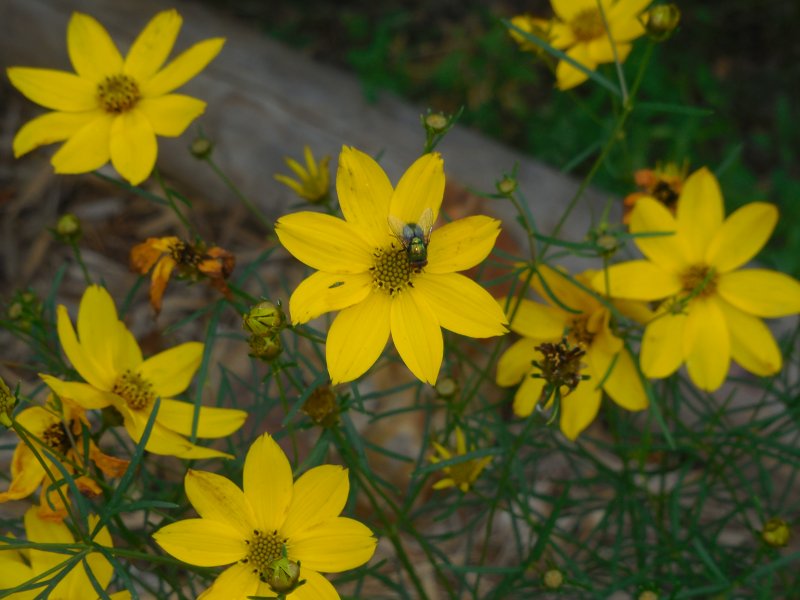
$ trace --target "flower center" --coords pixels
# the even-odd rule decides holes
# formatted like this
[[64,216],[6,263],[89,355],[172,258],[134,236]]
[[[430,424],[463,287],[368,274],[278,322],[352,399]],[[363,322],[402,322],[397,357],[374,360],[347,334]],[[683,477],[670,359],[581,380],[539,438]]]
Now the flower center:
[[581,373],[586,366],[581,360],[587,353],[582,345],[570,346],[566,338],[557,343],[543,343],[535,347],[542,355],[542,361],[533,361],[533,365],[539,368],[542,373],[534,373],[534,377],[542,378],[556,390],[566,386],[567,390],[563,395],[567,394],[574,390],[582,380],[589,378]]
[[601,13],[596,9],[586,9],[580,12],[571,20],[569,24],[575,38],[579,41],[587,41],[595,39],[604,35],[605,29]]
[[374,265],[370,269],[372,276],[374,288],[383,290],[391,296],[394,296],[404,289],[409,286],[413,287],[412,276],[421,272],[421,268],[413,266],[409,260],[408,253],[403,247],[398,248],[393,245],[387,249],[377,249],[373,255],[375,259]]
[[140,98],[140,92],[137,83],[131,78],[126,75],[117,75],[107,76],[102,82],[98,84],[97,93],[99,101],[103,109],[108,113],[117,114],[125,112],[133,108]]
[[683,290],[691,294],[701,297],[706,297],[714,294],[717,286],[717,277],[712,267],[702,265],[694,265],[685,270],[681,275]]
[[63,424],[59,422],[60,423],[54,423],[49,426],[42,432],[41,439],[44,444],[50,448],[61,454],[65,454],[69,447],[69,439]]
[[586,347],[590,347],[594,338],[594,334],[588,330],[588,319],[585,317],[578,317],[573,319],[569,330],[569,335],[576,345]]
[[129,369],[124,372],[116,381],[111,391],[124,399],[128,406],[133,410],[141,410],[146,408],[152,404],[155,400],[156,394],[153,390],[153,385],[137,373]]
[[272,564],[278,559],[282,557],[285,545],[288,540],[279,538],[277,530],[270,534],[265,534],[258,530],[254,530],[253,537],[245,542],[248,546],[248,555],[240,562],[250,565],[254,574],[258,575],[260,580],[266,582],[271,575],[273,570]]

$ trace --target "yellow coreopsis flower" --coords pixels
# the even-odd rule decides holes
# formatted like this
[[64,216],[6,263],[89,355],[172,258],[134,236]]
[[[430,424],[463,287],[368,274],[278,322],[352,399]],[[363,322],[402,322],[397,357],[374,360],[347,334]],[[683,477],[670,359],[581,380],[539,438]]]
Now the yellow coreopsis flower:
[[[626,59],[632,48],[631,42],[646,33],[639,16],[652,0],[550,0],[556,16],[550,30],[550,44],[555,48],[563,51],[570,57],[590,70],[595,70],[599,64],[615,62],[615,57],[621,63]],[[562,59],[556,67],[557,87],[562,90],[570,89],[584,82],[589,76]]]
[[293,159],[286,156],[285,161],[288,167],[294,172],[298,179],[296,180],[288,176],[275,173],[274,178],[291,189],[300,197],[312,203],[321,202],[328,198],[330,185],[330,178],[328,165],[330,157],[325,155],[318,163],[314,158],[313,154],[309,146],[304,146],[305,167]]
[[184,95],[171,93],[198,74],[221,50],[225,39],[213,38],[195,44],[165,66],[182,23],[180,15],[173,9],[157,13],[138,36],[124,59],[104,27],[91,16],[75,12],[69,22],[67,34],[68,53],[75,73],[39,68],[11,67],[6,70],[11,83],[29,99],[53,111],[33,119],[20,129],[12,142],[16,158],[40,146],[67,140],[50,160],[57,173],[84,173],[100,168],[110,160],[120,175],[134,185],[146,179],[154,167],[157,154],[156,136],[175,137],[180,135],[194,119],[204,112],[206,102]]
[[436,152],[422,156],[407,170],[394,190],[382,168],[370,156],[347,146],[341,152],[336,185],[344,220],[320,213],[302,212],[281,217],[276,224],[276,233],[288,252],[317,271],[299,285],[289,300],[292,323],[304,323],[324,313],[340,310],[329,331],[326,348],[328,368],[333,384],[357,379],[375,363],[391,336],[401,358],[416,377],[431,384],[436,381],[443,357],[442,328],[471,337],[482,338],[505,334],[506,319],[494,300],[482,287],[458,272],[480,263],[489,253],[499,232],[499,221],[485,216],[473,216],[454,221],[430,233],[441,206],[445,182],[442,159]]
[[[524,337],[509,347],[499,359],[496,378],[498,385],[511,386],[520,384],[515,396],[513,409],[516,416],[525,417],[530,415],[534,407],[542,398],[547,382],[534,362],[541,364],[545,357],[536,347],[545,342],[556,342],[565,336],[570,343],[584,351],[576,368],[583,366],[580,375],[588,375],[588,379],[577,379],[562,393],[560,407],[560,428],[566,437],[573,440],[593,421],[598,412],[603,390],[617,404],[627,410],[636,411],[645,409],[649,404],[633,358],[621,339],[615,336],[609,328],[610,311],[589,293],[555,270],[543,265],[539,267],[531,285],[549,305],[542,304],[525,299],[510,299],[509,312],[516,308],[510,329]],[[588,271],[573,278],[586,287],[594,272]]]
[[219,566],[231,564],[198,599],[203,600],[244,600],[250,596],[275,597],[280,590],[286,593],[288,600],[339,600],[339,594],[320,572],[339,572],[355,568],[367,562],[375,552],[376,540],[368,528],[356,520],[339,516],[345,505],[349,491],[347,471],[340,466],[326,465],[311,468],[293,483],[291,466],[283,451],[267,433],[253,443],[245,459],[242,490],[227,478],[208,472],[189,470],[185,479],[186,494],[201,518],[182,520],[165,526],[152,535],[166,552],[187,563],[200,566]]
[[[458,487],[462,492],[466,493],[492,459],[491,455],[486,457],[467,460],[454,465],[443,467],[445,476],[433,485],[433,489],[444,489],[450,487]],[[436,454],[430,457],[431,463],[438,463],[444,460],[448,460],[475,451],[476,447],[471,445],[468,449],[464,433],[460,427],[455,427],[456,447],[452,450],[432,440]]]
[[[184,343],[144,360],[138,344],[123,322],[119,320],[113,300],[104,288],[94,285],[88,287],[81,300],[77,322],[77,337],[65,306],[59,304],[57,315],[58,334],[64,352],[74,367],[86,382],[66,382],[48,375],[40,375],[47,385],[62,398],[69,398],[88,410],[112,406],[122,415],[125,427],[134,443],[140,440],[156,401],[160,397],[160,405],[152,431],[145,447],[150,452],[190,459],[231,456],[225,453],[193,444],[183,436],[191,435],[195,408],[193,404],[170,399],[186,390],[201,361],[204,344],[195,342]],[[201,438],[217,438],[229,435],[242,425],[247,415],[245,411],[221,408],[200,407],[196,435]]]
[[[99,552],[89,552],[82,560],[74,561],[74,555],[78,551],[56,552],[36,548],[14,549],[10,544],[0,543],[0,590],[7,592],[36,580],[37,585],[24,591],[12,592],[2,597],[11,600],[34,600],[40,597],[52,578],[60,575],[65,568],[71,569],[47,595],[48,600],[98,599],[98,594],[87,573],[86,563],[97,583],[104,590],[110,584],[113,574],[112,564]],[[24,519],[27,541],[39,544],[75,544],[76,540],[65,524],[42,519],[38,514],[37,507],[33,505],[25,514]],[[114,547],[107,527],[102,527],[93,538],[96,544],[108,548]],[[112,600],[126,600],[130,598],[128,590],[109,595]],[[89,519],[89,530],[93,530],[99,520],[93,514]]]
[[720,387],[728,372],[731,358],[746,370],[761,376],[773,375],[782,368],[782,356],[773,336],[760,318],[793,315],[800,311],[800,283],[788,275],[764,269],[739,269],[765,245],[777,222],[778,212],[775,206],[761,202],[748,203],[725,219],[723,200],[716,177],[703,167],[687,179],[678,198],[676,216],[654,198],[639,198],[631,215],[630,232],[635,233],[658,232],[671,235],[636,237],[635,242],[646,258],[614,265],[593,279],[593,285],[613,297],[640,300],[663,300],[656,315],[647,325],[642,342],[640,360],[643,372],[647,377],[662,378],[671,375],[685,362],[691,379],[701,390],[712,391]]
[[[63,499],[69,495],[67,484],[63,480],[61,472],[41,449],[45,448],[62,459],[63,467],[72,474],[78,474],[74,482],[81,493],[88,496],[98,496],[102,491],[95,480],[86,473],[90,459],[109,478],[121,477],[128,465],[128,461],[104,454],[90,439],[88,445],[88,457],[83,450],[83,429],[88,426],[83,409],[66,398],[62,398],[60,411],[51,398],[47,407],[35,406],[25,409],[15,416],[16,423],[25,429],[31,436],[27,443],[20,441],[14,450],[11,466],[11,480],[8,490],[0,493],[0,503],[25,498],[41,486],[39,516],[45,519],[59,521],[66,517],[67,510]],[[29,444],[36,446],[35,453]]]

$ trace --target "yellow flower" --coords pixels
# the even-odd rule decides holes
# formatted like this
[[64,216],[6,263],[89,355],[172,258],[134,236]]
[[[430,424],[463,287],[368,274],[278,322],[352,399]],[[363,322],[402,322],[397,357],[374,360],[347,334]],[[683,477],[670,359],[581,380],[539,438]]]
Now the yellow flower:
[[13,141],[14,155],[19,157],[40,146],[67,140],[50,160],[57,173],[84,173],[100,168],[110,160],[120,175],[134,185],[146,179],[154,167],[157,153],[156,135],[178,137],[195,118],[204,112],[205,103],[189,96],[171,93],[198,74],[220,51],[224,42],[222,38],[207,39],[194,45],[164,67],[183,21],[175,10],[166,10],[157,14],[139,35],[124,60],[104,27],[92,17],[74,12],[68,26],[67,39],[68,52],[75,73],[39,68],[11,67],[6,70],[11,83],[29,99],[53,111],[33,119],[20,129]]
[[[638,17],[652,0],[551,0],[552,7],[557,16],[552,25],[550,32],[550,43],[554,48],[564,51],[570,57],[590,70],[595,70],[599,64],[615,62],[615,54],[620,63],[626,59],[632,48],[631,42],[645,33],[644,27]],[[584,82],[589,77],[583,72],[561,59],[556,67],[557,87],[562,90],[570,89]],[[598,1],[603,9],[602,13],[598,5]]]
[[[84,455],[82,439],[84,428],[88,428],[84,410],[66,398],[62,398],[62,407],[59,411],[50,397],[47,407],[35,406],[22,410],[14,420],[32,436],[27,443],[20,441],[14,450],[11,466],[11,480],[8,490],[0,493],[0,503],[25,498],[41,486],[39,517],[48,520],[61,521],[68,514],[63,500],[69,493],[61,473],[42,449],[45,448],[59,457],[64,468],[71,474],[82,473],[74,480],[81,493],[88,496],[98,496],[102,491],[94,479],[86,474],[88,460],[94,462],[108,478],[120,478],[127,468],[128,462],[105,454],[89,439],[88,456]],[[36,453],[29,444],[34,444]],[[61,487],[61,494],[56,488]],[[42,462],[36,456],[37,452]],[[54,476],[54,481],[48,473]]]
[[[551,21],[544,19],[538,18],[528,14],[522,14],[513,17],[510,21],[512,25],[527,33],[537,37],[549,43],[550,37]],[[510,36],[516,41],[519,46],[520,50],[540,54],[544,52],[544,48],[535,43],[530,41],[517,31],[513,29],[509,29]]]
[[[573,440],[593,421],[598,411],[603,390],[617,404],[627,410],[636,411],[645,409],[648,405],[647,397],[631,354],[624,346],[623,341],[612,333],[609,327],[610,311],[589,293],[568,279],[565,274],[541,265],[531,285],[548,305],[521,299],[511,324],[511,330],[524,336],[505,351],[498,363],[496,382],[502,386],[520,385],[515,395],[513,409],[516,416],[527,417],[541,398],[547,383],[533,361],[541,363],[544,357],[535,347],[542,343],[559,341],[566,334],[568,342],[586,351],[581,360],[586,366],[587,379],[578,381],[572,390],[563,390],[560,407],[560,428],[566,437]],[[588,271],[575,277],[578,283],[587,286],[594,272]],[[514,309],[518,300],[510,299],[509,312]]]
[[[462,492],[466,493],[492,459],[491,455],[486,457],[467,460],[451,466],[447,466],[442,469],[446,476],[438,481],[433,485],[433,489],[442,489],[450,487],[458,487]],[[433,440],[432,444],[437,454],[430,457],[431,463],[437,463],[467,454],[475,451],[476,447],[470,445],[468,449],[464,434],[460,427],[455,427],[456,449],[452,451]]]
[[[442,327],[466,336],[481,338],[505,334],[505,318],[493,298],[475,282],[457,272],[474,266],[488,255],[499,232],[499,221],[485,216],[474,216],[454,221],[430,233],[419,231],[400,240],[388,222],[414,224],[427,220],[433,223],[439,213],[445,182],[441,157],[435,153],[423,155],[407,170],[394,190],[384,171],[370,156],[347,146],[341,152],[337,178],[337,191],[345,220],[319,213],[303,212],[283,216],[276,224],[276,234],[291,254],[317,271],[301,283],[290,298],[290,311],[293,324],[304,323],[324,313],[339,310],[327,336],[326,357],[332,384],[354,380],[368,370],[380,356],[390,335],[401,358],[416,377],[431,384],[436,381],[443,357]],[[406,226],[407,230],[428,228]]]
[[358,567],[370,560],[375,550],[376,540],[369,529],[358,521],[339,516],[347,501],[349,486],[347,471],[339,466],[325,465],[312,468],[293,483],[291,466],[281,448],[267,433],[253,443],[245,459],[242,490],[228,479],[214,473],[189,470],[185,479],[186,494],[200,517],[169,524],[152,535],[166,552],[187,563],[199,566],[219,566],[231,564],[199,598],[203,600],[243,600],[251,596],[277,597],[268,582],[274,578],[278,560],[300,567],[299,580],[306,582],[287,595],[289,600],[339,600],[339,594],[320,572],[339,572]]
[[[87,383],[62,381],[48,375],[39,375],[60,398],[70,398],[87,410],[112,406],[122,415],[125,427],[134,443],[140,440],[157,398],[161,399],[155,422],[145,448],[152,453],[191,459],[231,456],[223,452],[194,445],[184,437],[191,434],[195,408],[193,404],[170,399],[186,390],[201,360],[203,344],[195,342],[184,343],[144,360],[140,349],[132,334],[118,317],[112,298],[104,288],[95,285],[87,288],[80,303],[77,323],[78,337],[73,327],[65,306],[58,305],[57,328],[62,348],[75,369]],[[231,409],[200,407],[196,435],[201,438],[219,438],[230,434],[241,426],[248,414],[244,411]]]
[[640,198],[631,216],[630,229],[632,233],[660,232],[675,234],[635,238],[635,242],[646,258],[613,265],[606,273],[611,288],[606,290],[606,274],[601,273],[593,279],[593,285],[613,297],[652,301],[665,299],[644,332],[640,357],[642,370],[647,377],[662,378],[671,375],[685,362],[691,379],[701,390],[712,391],[720,387],[728,372],[731,358],[745,369],[759,376],[773,375],[782,368],[782,356],[773,336],[760,318],[792,315],[800,311],[800,283],[788,275],[764,269],[739,269],[766,244],[777,221],[778,211],[773,205],[760,202],[747,204],[725,219],[723,200],[716,177],[703,167],[688,178],[679,197],[676,217],[662,204],[653,198]]
[[[51,552],[35,548],[18,550],[5,543],[0,543],[0,590],[8,591],[36,580],[38,585],[25,591],[13,592],[3,597],[9,600],[33,600],[40,597],[52,578],[60,575],[65,568],[71,569],[47,595],[48,600],[70,600],[99,598],[87,572],[86,563],[97,583],[104,591],[111,581],[113,573],[112,564],[99,552],[89,552],[83,560],[74,561],[75,552]],[[25,514],[24,521],[28,542],[40,544],[75,544],[75,539],[66,524],[44,520],[38,515],[37,506],[31,506]],[[114,547],[107,527],[102,527],[92,540],[98,545],[108,548]],[[128,591],[110,594],[111,600],[126,600],[131,597]],[[89,530],[93,531],[99,520],[94,514],[89,519]]]
[[290,157],[285,157],[285,162],[298,178],[298,181],[282,174],[275,174],[274,178],[290,188],[300,197],[312,203],[317,203],[325,200],[329,196],[330,178],[328,164],[331,157],[325,156],[318,163],[315,159],[309,146],[304,146],[304,153],[306,168]]
[[181,276],[194,280],[206,279],[211,286],[230,299],[231,293],[225,281],[231,274],[235,266],[235,255],[217,246],[208,247],[203,243],[191,244],[176,237],[170,236],[159,238],[149,238],[144,242],[133,247],[130,254],[131,270],[144,275],[152,269],[150,293],[150,302],[157,315],[161,310],[163,294],[173,271],[177,267]]

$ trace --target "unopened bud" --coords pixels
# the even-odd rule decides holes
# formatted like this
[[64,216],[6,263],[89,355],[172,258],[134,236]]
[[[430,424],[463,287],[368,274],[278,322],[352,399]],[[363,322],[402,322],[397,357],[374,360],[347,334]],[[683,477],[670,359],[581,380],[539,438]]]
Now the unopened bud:
[[659,42],[664,41],[670,38],[679,25],[681,14],[679,8],[674,4],[657,5],[644,14],[645,20],[645,27],[648,33],[654,40]]
[[783,547],[788,544],[790,537],[790,528],[786,521],[780,518],[775,517],[768,520],[764,525],[761,532],[761,536],[765,543],[773,547]]
[[255,335],[270,335],[278,333],[283,327],[285,323],[285,316],[280,306],[268,301],[262,301],[252,307],[249,312],[243,315],[243,328],[247,331]]
[[280,355],[283,349],[279,334],[269,334],[267,335],[251,335],[248,341],[251,356],[267,361],[272,361]]
[[550,589],[556,589],[560,588],[563,584],[563,575],[561,571],[557,569],[553,568],[546,571],[543,576],[543,582],[545,586]]
[[444,377],[438,381],[435,386],[435,390],[439,397],[445,399],[449,399],[454,397],[458,393],[459,389],[458,383],[452,378],[448,377]]
[[424,117],[424,123],[425,127],[435,133],[441,133],[449,126],[449,120],[443,113],[430,113]]
[[66,213],[58,219],[55,230],[56,236],[61,240],[67,243],[73,243],[78,241],[82,235],[81,224],[77,216],[71,213]]
[[268,568],[269,572],[267,583],[275,593],[280,594],[287,595],[296,590],[303,582],[300,581],[300,564],[285,557],[277,559],[270,564]]
[[639,595],[636,600],[658,600],[658,596],[655,591],[649,590],[643,590]]
[[204,137],[198,137],[190,144],[189,150],[194,157],[200,160],[204,160],[210,157],[213,151],[213,143],[208,139]]
[[500,180],[496,183],[496,187],[499,193],[504,196],[509,197],[515,192],[518,186],[518,182],[516,178],[510,176],[506,176]]
[[322,385],[313,390],[302,406],[302,411],[309,416],[314,423],[328,428],[337,422],[338,407],[335,393],[331,389],[329,385]]
[[16,396],[11,391],[1,377],[0,380],[0,423],[7,428],[12,427],[12,413],[17,401]]

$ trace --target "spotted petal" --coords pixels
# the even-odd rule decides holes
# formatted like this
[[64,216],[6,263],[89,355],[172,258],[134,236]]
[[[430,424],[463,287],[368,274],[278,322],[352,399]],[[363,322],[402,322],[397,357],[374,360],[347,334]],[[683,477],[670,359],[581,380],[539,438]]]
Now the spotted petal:
[[137,81],[145,81],[149,79],[159,70],[166,60],[173,47],[183,20],[176,10],[171,9],[160,12],[153,17],[139,34],[132,45],[125,60],[124,72],[129,75]]
[[335,274],[318,271],[301,282],[291,295],[289,305],[292,324],[305,323],[327,312],[341,310],[359,303],[365,299],[372,289],[372,277],[368,272],[353,274]]
[[426,273],[448,273],[466,270],[480,263],[489,255],[500,232],[500,222],[489,217],[478,215],[457,220],[436,229],[432,232],[428,249],[428,264],[425,269]]

